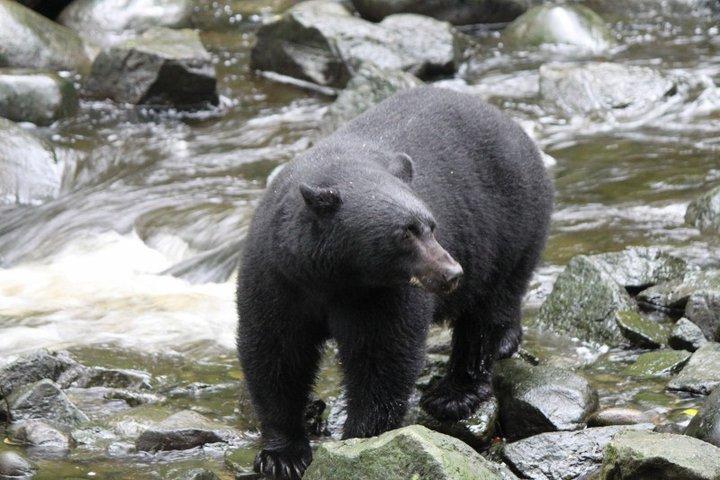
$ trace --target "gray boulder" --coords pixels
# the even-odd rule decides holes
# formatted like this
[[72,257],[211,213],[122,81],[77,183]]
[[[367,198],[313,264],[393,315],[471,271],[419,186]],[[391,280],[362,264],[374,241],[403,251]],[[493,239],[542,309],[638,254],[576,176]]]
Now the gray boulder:
[[310,0],[301,3],[288,10],[280,19],[265,25],[258,31],[256,43],[252,50],[251,65],[254,69],[273,72],[324,86],[343,88],[364,62],[372,63],[383,69],[407,71],[421,78],[455,71],[461,61],[466,39],[449,24],[429,18],[411,14],[392,15],[377,25],[353,16],[341,4],[327,0]]
[[669,346],[678,350],[685,350],[694,352],[708,341],[705,336],[701,328],[686,318],[683,317],[676,322],[668,339]]
[[494,391],[500,406],[500,422],[503,434],[510,439],[519,439],[545,432],[563,430],[576,430],[584,427],[587,417],[598,408],[598,398],[597,393],[584,378],[570,371],[548,366],[533,366],[516,359],[507,359],[497,363],[494,370],[493,381]]
[[456,25],[509,22],[521,15],[534,4],[540,3],[536,0],[472,0],[468,1],[452,0],[353,0],[352,3],[356,10],[365,18],[372,21],[379,21],[390,15],[401,13],[411,13],[423,15],[449,22]]
[[705,401],[702,408],[693,418],[686,429],[685,434],[691,436],[720,447],[720,388],[715,388]]
[[122,389],[150,389],[152,381],[151,377],[148,373],[136,370],[128,369],[116,369],[100,367],[90,367],[79,365],[71,369],[66,370],[56,381],[64,388],[75,387],[79,388],[102,387],[106,387]]
[[578,63],[556,63],[541,65],[540,70],[540,93],[543,99],[552,102],[566,115],[596,116],[602,118],[609,116],[620,119],[632,118],[642,114],[655,107],[667,97],[673,95],[677,89],[676,82],[650,68],[603,62]]
[[329,133],[361,113],[397,92],[419,86],[423,84],[421,80],[409,73],[397,70],[386,70],[369,63],[362,65],[328,110],[326,128]]
[[615,44],[612,34],[602,18],[590,9],[581,5],[564,5],[548,4],[533,7],[515,20],[503,31],[502,40],[505,44],[513,48],[528,48],[549,45],[559,46],[584,53],[595,54],[602,53]]
[[503,460],[516,472],[526,479],[537,480],[565,480],[582,478],[598,469],[602,462],[604,448],[616,435],[629,429],[648,430],[653,428],[653,424],[643,424],[630,426],[613,426],[594,428],[571,432],[550,432],[537,435],[505,445],[502,450]]
[[589,256],[582,255],[574,257],[558,277],[551,293],[542,306],[536,320],[537,326],[549,328],[559,333],[568,334],[587,341],[618,343],[623,339],[616,322],[615,314],[622,310],[635,310],[635,305],[627,291],[641,290],[653,285],[682,277],[686,269],[685,261],[653,248],[630,248],[623,251]]
[[617,434],[605,449],[600,480],[716,480],[720,479],[720,449],[710,444],[688,436],[675,434],[628,430]]
[[83,43],[79,36],[69,28],[57,24],[13,0],[0,0],[0,67],[16,67],[84,72],[88,69],[90,62]]
[[76,0],[63,10],[58,19],[60,23],[75,30],[84,38],[92,43],[101,47],[106,47],[136,36],[153,27],[183,28],[191,26],[194,2],[190,0]]
[[686,211],[685,218],[686,223],[694,226],[703,232],[720,234],[720,185],[690,203]]
[[[690,298],[695,292],[712,291],[720,291],[720,271],[707,270],[709,271],[691,271],[679,278],[664,282],[640,292],[637,297],[638,302],[648,308],[671,312],[680,314],[684,313]],[[694,319],[685,315],[689,319],[695,323]],[[690,315],[695,316],[692,310]]]
[[67,451],[75,445],[74,439],[71,436],[63,427],[55,425],[51,422],[38,419],[31,419],[12,423],[8,431],[8,436],[13,443],[29,447],[37,448],[47,451]]
[[78,365],[78,363],[70,357],[68,353],[63,351],[57,352],[50,352],[43,349],[24,356],[9,364],[0,369],[0,398],[11,395],[17,388],[45,379],[57,380],[63,372]]
[[4,451],[0,447],[0,479],[5,480],[23,480],[32,478],[37,471],[37,467],[22,455],[15,451],[8,450]]
[[237,443],[241,435],[233,429],[213,421],[195,412],[188,410],[184,410],[172,415],[141,433],[136,442],[136,448],[141,451],[147,451],[152,452],[174,450],[186,450],[214,443]]
[[30,122],[43,126],[48,125],[59,119],[72,115],[77,111],[78,101],[76,92],[72,83],[54,73],[48,73],[17,69],[0,69],[0,116],[16,122]]
[[686,391],[691,393],[707,395],[720,384],[720,343],[710,342],[701,347],[692,355],[687,363],[677,376],[669,382],[667,388],[671,390],[675,390]]
[[685,317],[690,320],[699,327],[705,337],[710,340],[720,339],[720,281],[714,288],[698,290],[694,292],[688,297],[684,313]]
[[189,108],[206,106],[208,104],[217,104],[216,75],[210,55],[201,42],[198,32],[191,30],[175,30],[164,28],[154,28],[146,32],[140,37],[124,41],[101,51],[93,63],[88,85],[89,92],[96,97],[109,98],[118,102],[165,107]]
[[61,170],[56,161],[56,155],[50,144],[10,121],[0,117],[0,204],[6,203],[37,204],[55,197],[59,193],[61,176]]
[[5,414],[14,421],[33,419],[44,419],[67,425],[77,425],[90,419],[72,403],[58,385],[50,380],[45,379],[38,382],[16,389],[14,393],[7,398],[7,405],[10,415]]
[[615,317],[617,325],[623,335],[632,345],[643,348],[655,349],[667,344],[669,334],[669,330],[667,326],[644,317],[634,310],[624,310],[616,313]]

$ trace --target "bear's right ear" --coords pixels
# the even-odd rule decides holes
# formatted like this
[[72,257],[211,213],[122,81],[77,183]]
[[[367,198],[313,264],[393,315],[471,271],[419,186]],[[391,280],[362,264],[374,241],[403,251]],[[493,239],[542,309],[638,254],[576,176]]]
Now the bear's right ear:
[[414,175],[414,162],[408,154],[404,153],[399,153],[391,159],[388,165],[389,172],[406,183],[411,183]]
[[311,186],[305,183],[301,183],[299,187],[300,192],[305,202],[309,209],[318,214],[325,214],[330,213],[338,209],[342,202],[340,195],[337,189],[329,187],[323,187]]

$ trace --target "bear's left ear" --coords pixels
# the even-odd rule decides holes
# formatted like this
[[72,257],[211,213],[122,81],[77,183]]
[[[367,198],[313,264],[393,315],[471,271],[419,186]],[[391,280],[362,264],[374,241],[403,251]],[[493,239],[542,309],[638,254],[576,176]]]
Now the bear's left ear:
[[409,155],[405,153],[399,153],[390,160],[388,167],[390,173],[407,183],[412,181],[414,173],[414,163]]
[[336,188],[328,187],[311,186],[305,183],[301,183],[299,187],[300,192],[305,202],[309,209],[318,214],[328,214],[338,209],[342,202],[339,192]]

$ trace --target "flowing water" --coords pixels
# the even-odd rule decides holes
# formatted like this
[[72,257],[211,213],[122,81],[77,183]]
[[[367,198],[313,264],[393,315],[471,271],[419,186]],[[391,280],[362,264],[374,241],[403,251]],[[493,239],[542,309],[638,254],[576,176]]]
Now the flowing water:
[[[220,385],[213,393],[189,403],[187,399],[171,399],[171,407],[190,407],[243,428],[245,411],[236,404],[237,383],[242,379],[234,357],[234,274],[249,220],[271,170],[312,145],[323,124],[323,116],[331,98],[253,76],[247,67],[253,36],[262,19],[291,2],[256,0],[208,6],[209,27],[202,37],[215,59],[223,100],[217,109],[192,115],[122,107],[106,102],[83,102],[79,115],[37,132],[57,145],[64,171],[61,196],[40,206],[0,206],[0,363],[38,347],[65,348],[95,364],[149,369],[169,387],[195,381]],[[677,94],[630,118],[614,114],[569,118],[539,97],[537,68],[566,54],[557,51],[515,52],[505,50],[495,29],[466,28],[480,43],[474,58],[446,85],[474,90],[522,122],[557,163],[551,170],[557,187],[557,205],[548,249],[528,295],[526,314],[531,316],[548,293],[558,272],[573,255],[619,250],[630,245],[662,246],[698,265],[720,266],[720,242],[683,224],[687,202],[720,182],[720,91],[713,81],[720,78],[720,40],[716,19],[708,11],[670,2],[617,2],[600,0],[588,3],[611,24],[621,46],[605,58],[624,64],[648,66],[681,79]],[[697,404],[694,399],[664,393],[662,381],[628,379],[619,373],[637,352],[620,353],[529,330],[528,346],[540,355],[576,367],[601,358],[585,372],[601,392],[601,405],[628,404],[681,421],[684,410]],[[95,472],[101,478],[121,478],[131,470],[134,478],[158,478],[171,466],[138,455],[116,460],[88,451],[66,459],[47,459],[57,479]],[[321,377],[321,393],[335,394],[337,373],[330,360]],[[208,461],[190,456],[180,459],[189,465]]]

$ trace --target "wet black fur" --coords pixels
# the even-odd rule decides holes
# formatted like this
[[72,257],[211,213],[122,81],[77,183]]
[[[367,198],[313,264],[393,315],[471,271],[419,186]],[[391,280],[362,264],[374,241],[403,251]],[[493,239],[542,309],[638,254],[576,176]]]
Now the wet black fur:
[[[329,338],[337,340],[348,400],[348,418],[344,428],[344,437],[369,437],[400,426],[417,375],[423,363],[423,348],[428,327],[433,320],[449,320],[454,327],[452,353],[446,377],[423,397],[422,407],[441,420],[465,418],[491,393],[489,373],[493,360],[511,355],[521,342],[520,311],[522,298],[545,243],[554,194],[536,146],[515,122],[477,98],[445,90],[424,87],[398,94],[360,116],[291,162],[270,185],[255,214],[247,239],[238,286],[239,331],[238,342],[239,356],[262,428],[264,448],[256,461],[256,468],[279,478],[299,478],[312,457],[303,427],[303,415],[324,342]],[[399,239],[409,222],[426,230],[436,224],[437,241],[462,265],[465,273],[459,288],[448,296],[430,294],[408,284],[408,263],[413,260]],[[299,185],[324,188],[316,211],[306,206]],[[402,153],[413,159],[409,170]]]

